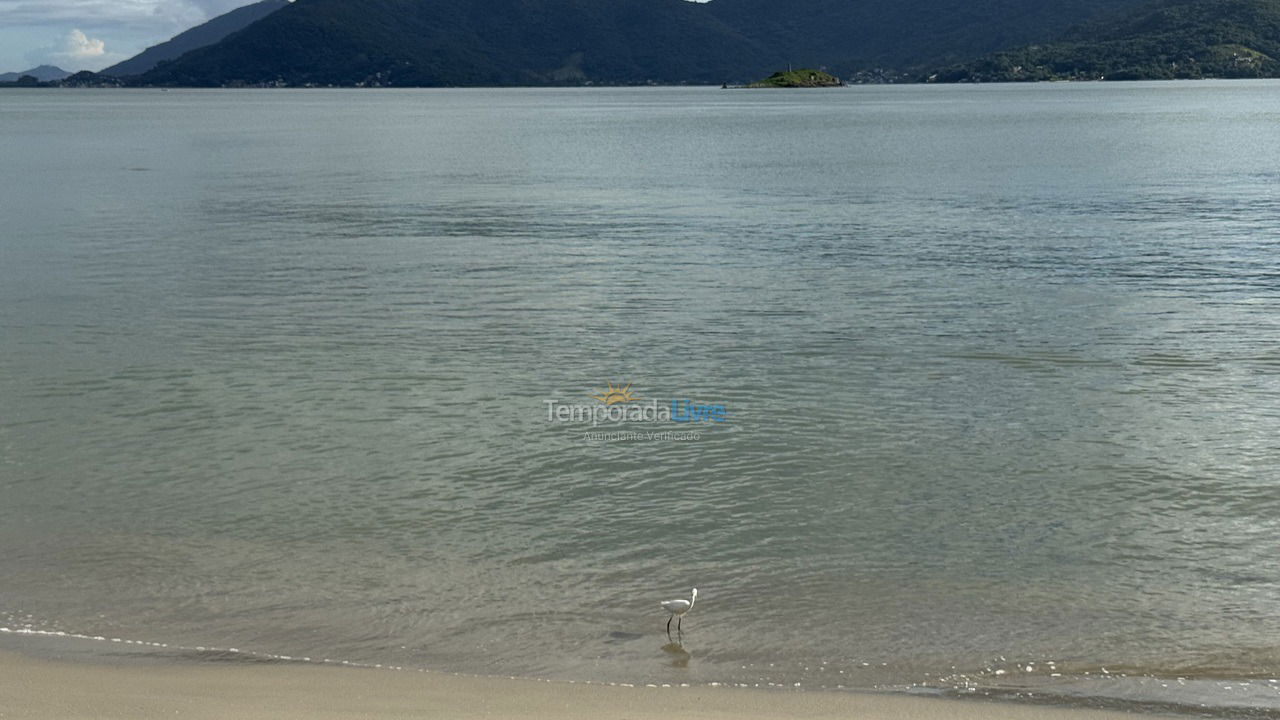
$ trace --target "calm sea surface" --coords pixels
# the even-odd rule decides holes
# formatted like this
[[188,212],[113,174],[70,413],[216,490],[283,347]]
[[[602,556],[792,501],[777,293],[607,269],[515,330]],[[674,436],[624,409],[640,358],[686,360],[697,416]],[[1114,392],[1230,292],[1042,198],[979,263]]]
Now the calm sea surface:
[[[745,92],[698,89],[379,91],[7,91],[0,95],[0,572],[0,641],[57,631],[171,646],[55,640],[99,649],[263,660],[275,655],[480,673],[613,682],[903,689],[1184,707],[1228,714],[1280,714],[1280,82],[1186,82]],[[549,401],[591,410],[607,386],[630,384],[636,407],[724,406],[724,421],[601,424],[549,420]],[[686,595],[700,588],[682,644],[668,641],[659,600]]]

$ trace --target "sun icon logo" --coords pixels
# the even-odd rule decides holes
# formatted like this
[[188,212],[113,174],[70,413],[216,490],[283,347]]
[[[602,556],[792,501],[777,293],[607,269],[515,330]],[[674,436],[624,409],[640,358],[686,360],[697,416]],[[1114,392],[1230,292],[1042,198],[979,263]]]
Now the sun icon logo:
[[639,399],[631,393],[631,382],[624,386],[615,386],[609,381],[607,390],[597,390],[600,394],[590,396],[598,400],[607,406],[623,403],[633,402]]

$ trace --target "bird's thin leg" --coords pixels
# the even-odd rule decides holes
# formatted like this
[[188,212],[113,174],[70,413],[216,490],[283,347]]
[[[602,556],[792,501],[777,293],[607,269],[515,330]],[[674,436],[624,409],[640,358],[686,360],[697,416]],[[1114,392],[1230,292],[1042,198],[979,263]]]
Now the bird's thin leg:
[[677,626],[678,634],[682,633],[682,620],[683,616],[681,615],[677,623]]
[[667,632],[668,637],[670,638],[670,624],[672,619],[674,619],[674,615],[673,615],[669,617],[669,619],[666,630]]

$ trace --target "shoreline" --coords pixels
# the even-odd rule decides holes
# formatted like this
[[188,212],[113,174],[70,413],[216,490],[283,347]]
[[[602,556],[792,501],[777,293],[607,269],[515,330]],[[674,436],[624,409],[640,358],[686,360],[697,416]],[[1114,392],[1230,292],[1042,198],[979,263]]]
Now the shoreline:
[[1155,715],[990,701],[847,692],[764,690],[721,687],[634,687],[541,680],[454,675],[448,673],[296,664],[242,664],[192,663],[106,664],[81,661],[40,659],[6,649],[0,651],[0,706],[3,717],[42,720],[81,718],[145,720],[177,716],[185,718],[295,719],[488,718],[669,720],[672,716],[700,720],[807,718],[859,718],[863,720],[1118,720]]
[[1280,77],[1235,77],[1214,76],[1210,77],[1140,78],[1052,78],[1029,80],[942,81],[924,79],[889,82],[842,82],[838,85],[802,86],[761,86],[749,84],[712,83],[704,84],[677,83],[673,84],[646,84],[502,85],[361,86],[357,85],[159,85],[95,84],[64,85],[57,81],[28,85],[0,82],[0,90],[134,90],[143,91],[290,90],[389,90],[394,91],[417,90],[553,90],[668,89],[682,88],[699,89],[820,89],[866,87],[965,87],[1007,85],[1018,86],[1036,86],[1070,84],[1099,84],[1118,85],[1152,83],[1213,82],[1263,82],[1280,81]]

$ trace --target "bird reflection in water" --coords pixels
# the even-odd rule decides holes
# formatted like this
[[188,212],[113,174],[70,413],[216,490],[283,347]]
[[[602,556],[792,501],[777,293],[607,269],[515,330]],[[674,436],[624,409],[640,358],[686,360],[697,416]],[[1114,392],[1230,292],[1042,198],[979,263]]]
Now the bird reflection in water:
[[686,650],[680,642],[670,642],[662,647],[662,651],[668,655],[671,661],[671,667],[686,668],[691,658],[691,653]]

